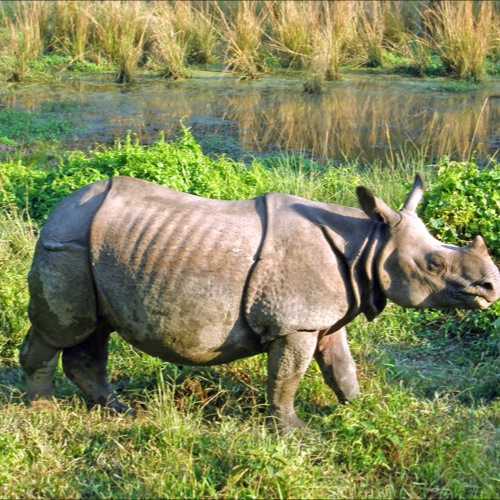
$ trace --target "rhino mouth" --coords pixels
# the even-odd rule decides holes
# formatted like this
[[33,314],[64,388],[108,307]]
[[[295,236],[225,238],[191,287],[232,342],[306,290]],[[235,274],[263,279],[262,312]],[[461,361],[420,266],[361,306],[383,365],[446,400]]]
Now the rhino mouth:
[[458,299],[462,304],[466,303],[469,305],[464,308],[479,309],[483,310],[488,308],[500,298],[496,287],[487,281],[486,283],[477,284],[460,289],[459,287],[455,288],[453,295],[455,295],[455,299]]
[[[489,308],[496,300],[491,300],[482,294],[472,291],[463,291],[459,292],[457,291],[452,295],[453,299],[450,300],[451,296],[448,296],[447,303],[450,304],[454,303],[458,305],[456,307],[464,309],[475,309],[484,310]],[[447,308],[446,306],[443,308]]]
[[493,303],[484,297],[479,295],[475,295],[474,297],[473,295],[473,302],[477,307],[479,309],[483,310],[489,308]]

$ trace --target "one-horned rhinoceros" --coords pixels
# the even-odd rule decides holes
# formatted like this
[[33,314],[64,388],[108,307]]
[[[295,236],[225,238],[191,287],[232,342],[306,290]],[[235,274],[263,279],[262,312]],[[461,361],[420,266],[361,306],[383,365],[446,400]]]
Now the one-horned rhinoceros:
[[405,307],[423,307],[485,309],[500,297],[500,275],[479,235],[465,248],[443,244],[432,237],[414,211],[423,194],[423,181],[418,175],[401,211],[394,211],[362,185],[356,190],[362,210],[312,201],[289,195],[270,193],[250,200],[224,201],[201,198],[138,179],[118,177],[84,186],[60,202],[48,219],[40,235],[29,277],[31,329],[23,342],[20,359],[27,378],[27,401],[52,394],[52,379],[61,350],[65,374],[93,401],[123,412],[129,408],[119,402],[107,378],[107,346],[110,333],[115,330],[129,343],[149,354],[180,365],[215,365],[266,352],[268,356],[268,402],[281,430],[303,425],[295,413],[293,402],[298,384],[314,356],[326,381],[341,401],[352,399],[359,391],[355,365],[347,344],[344,326],[362,312],[370,321],[383,310],[387,298]]

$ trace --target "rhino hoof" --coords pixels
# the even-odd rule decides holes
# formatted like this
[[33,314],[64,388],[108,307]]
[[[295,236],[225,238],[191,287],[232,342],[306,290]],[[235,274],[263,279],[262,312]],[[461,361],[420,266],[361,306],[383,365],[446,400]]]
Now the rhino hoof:
[[136,412],[129,406],[123,403],[116,399],[107,402],[99,400],[96,403],[104,409],[112,413],[117,414],[122,414],[134,417],[136,416]]
[[281,419],[276,416],[269,417],[267,420],[266,425],[269,431],[278,433],[282,436],[286,435],[295,430],[304,429],[306,426],[305,422],[300,419],[295,415],[293,417],[289,417],[285,419],[281,417]]

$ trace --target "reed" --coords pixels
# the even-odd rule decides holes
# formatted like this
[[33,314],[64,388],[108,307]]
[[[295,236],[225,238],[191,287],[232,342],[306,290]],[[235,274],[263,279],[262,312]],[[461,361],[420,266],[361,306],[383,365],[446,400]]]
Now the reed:
[[146,6],[143,1],[137,0],[133,1],[104,1],[96,5],[94,13],[91,17],[94,29],[94,42],[98,47],[102,47],[102,53],[112,62],[116,63],[118,67],[116,79],[117,83],[127,83],[131,81],[133,72],[136,68],[143,54],[143,49],[148,28],[149,18],[146,14]]
[[474,81],[480,81],[483,77],[486,58],[493,44],[492,35],[494,31],[493,24],[494,12],[492,2],[480,2],[476,7],[473,1],[468,0],[459,2],[445,0],[436,5],[436,9],[429,9],[424,13],[426,25],[430,32],[435,50],[440,54],[447,74],[453,77],[461,79],[470,79]]
[[211,12],[211,3],[209,2],[199,4],[192,2],[177,1],[173,5],[173,24],[176,32],[180,34],[182,41],[187,47],[187,62],[193,64],[204,64],[213,60],[217,45],[219,41],[216,24]]
[[50,6],[48,2],[26,1],[20,1],[12,5],[12,10],[10,14],[3,17],[3,22],[7,34],[4,40],[4,47],[0,58],[1,64],[8,76],[8,81],[20,82],[29,68],[29,63],[41,55],[46,45],[45,35]]
[[73,0],[68,1],[54,2],[53,7],[54,29],[52,46],[72,59],[72,61],[84,61],[89,49],[89,39],[91,24],[91,18],[89,14],[92,10],[94,5],[92,1],[85,0],[77,2]]
[[279,2],[270,0],[252,1],[184,1],[106,0],[102,2],[63,0],[57,2],[24,0],[17,2],[0,2],[0,60],[3,72],[11,80],[23,80],[34,60],[50,52],[67,57],[69,67],[75,61],[101,64],[103,60],[118,67],[117,81],[126,82],[140,66],[165,67],[164,73],[175,78],[186,76],[188,65],[219,61],[236,74],[252,79],[270,67],[300,70],[312,75],[310,89],[321,88],[314,83],[339,79],[343,67],[364,65],[378,67],[391,60],[390,53],[406,59],[405,65],[418,75],[436,74],[436,63],[430,64],[430,52],[438,54],[447,73],[456,78],[480,80],[486,70],[495,72],[500,56],[500,8],[490,1],[475,2],[471,0],[432,2],[422,0],[408,1],[344,0],[307,2],[290,0]]
[[323,1],[318,6],[318,23],[317,28],[313,34],[312,44],[311,66],[314,72],[328,81],[340,79],[341,66],[347,61],[349,55],[357,44],[356,19],[358,6],[357,2],[347,0],[342,2],[333,2]]
[[270,42],[270,46],[279,52],[283,65],[288,68],[299,69],[306,69],[310,66],[310,62],[312,53],[312,36],[316,14],[316,5],[311,2],[298,2],[287,0],[288,1],[273,3],[267,2],[266,4],[269,11],[269,17],[271,29]]
[[262,45],[262,39],[264,31],[264,23],[266,20],[266,10],[259,10],[259,4],[252,1],[244,0],[236,3],[236,11],[233,16],[231,11],[227,12],[218,6],[218,12],[220,16],[221,24],[221,35],[226,47],[226,52],[224,59],[227,68],[245,78],[256,78],[259,72],[264,69],[263,60],[261,53]]
[[189,40],[187,34],[183,30],[178,28],[178,20],[176,20],[176,14],[173,6],[167,3],[157,2],[151,15],[151,54],[153,62],[160,66],[162,75],[166,78],[177,79],[188,76],[187,62],[187,58],[189,51]]
[[359,18],[359,33],[361,42],[366,53],[366,58],[365,65],[369,67],[383,67],[384,46],[386,27],[386,20],[390,14],[390,4],[372,0],[362,9],[360,9]]
[[426,75],[431,64],[431,44],[423,38],[415,36],[411,36],[404,34],[394,52],[401,54],[403,58],[407,61],[407,67],[410,73],[418,77],[422,77]]

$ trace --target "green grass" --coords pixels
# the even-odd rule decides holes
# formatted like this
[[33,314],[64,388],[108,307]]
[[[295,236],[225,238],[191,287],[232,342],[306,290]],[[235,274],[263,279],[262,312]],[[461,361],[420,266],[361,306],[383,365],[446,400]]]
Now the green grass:
[[27,409],[21,402],[24,381],[17,360],[17,348],[27,328],[25,282],[36,237],[36,228],[26,213],[40,226],[57,200],[82,184],[117,173],[147,178],[193,193],[222,198],[246,198],[272,189],[355,206],[354,188],[361,183],[373,188],[376,194],[396,208],[402,202],[417,167],[423,171],[432,195],[452,182],[451,173],[441,183],[438,169],[421,165],[377,166],[362,170],[353,165],[320,165],[301,158],[275,158],[246,165],[224,157],[206,157],[187,129],[176,142],[158,141],[147,148],[129,139],[91,152],[61,153],[56,165],[41,157],[37,161],[23,156],[0,163],[0,497],[83,497],[110,498],[164,497],[177,498],[389,498],[409,497],[498,498],[500,472],[498,371],[500,325],[498,311],[446,315],[430,311],[406,311],[392,304],[371,324],[359,317],[348,327],[351,349],[358,365],[362,394],[355,402],[341,407],[324,383],[318,368],[313,362],[301,384],[296,399],[298,415],[308,423],[307,429],[280,437],[266,428],[265,355],[211,368],[182,368],[147,356],[112,336],[109,375],[122,398],[138,411],[137,418],[113,415],[99,408],[88,408],[82,394],[57,370],[55,400],[39,402]]
[[59,110],[54,109],[54,104],[50,102],[50,105],[42,105],[40,109],[34,112],[29,112],[21,110],[9,109],[0,109],[0,141],[8,145],[32,145],[38,143],[54,142],[73,133],[77,124],[69,118],[62,119],[54,115],[56,111],[60,112],[60,107],[65,105],[62,103],[58,103]]

